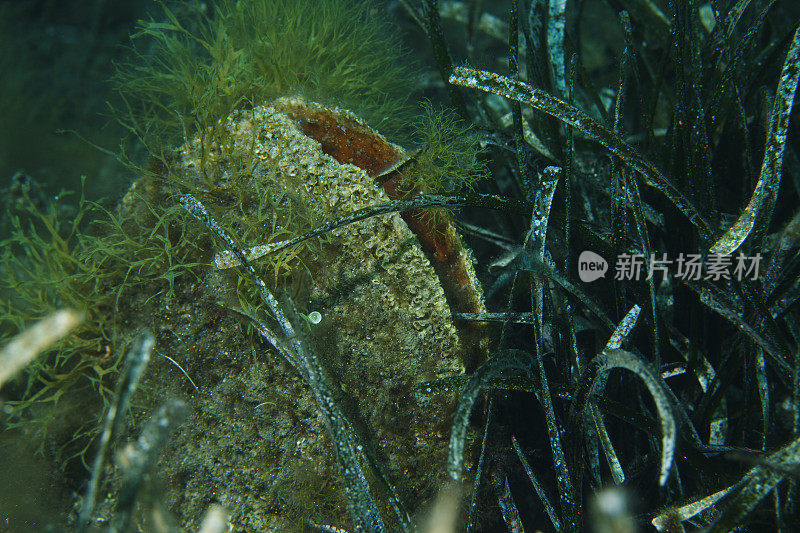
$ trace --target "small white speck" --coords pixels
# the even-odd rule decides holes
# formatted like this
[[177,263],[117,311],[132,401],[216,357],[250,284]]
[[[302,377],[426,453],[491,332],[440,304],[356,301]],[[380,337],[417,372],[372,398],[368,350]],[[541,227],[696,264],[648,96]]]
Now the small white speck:
[[309,322],[313,324],[317,324],[321,322],[322,318],[322,314],[317,311],[312,311],[312,312],[308,314],[308,318]]

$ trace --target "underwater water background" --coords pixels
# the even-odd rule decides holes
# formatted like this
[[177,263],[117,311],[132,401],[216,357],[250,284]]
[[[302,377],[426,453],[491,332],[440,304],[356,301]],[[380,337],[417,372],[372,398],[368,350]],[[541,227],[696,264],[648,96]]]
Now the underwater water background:
[[[252,531],[437,531],[430,516],[445,516],[442,531],[731,531],[792,531],[798,522],[796,478],[800,459],[800,171],[794,98],[800,67],[800,4],[786,0],[602,0],[299,2],[287,0],[147,1],[3,0],[0,14],[0,366],[23,352],[11,342],[56,309],[75,309],[81,321],[0,385],[0,531]],[[219,268],[224,249],[248,252],[259,244],[269,250],[249,255],[251,268]]]

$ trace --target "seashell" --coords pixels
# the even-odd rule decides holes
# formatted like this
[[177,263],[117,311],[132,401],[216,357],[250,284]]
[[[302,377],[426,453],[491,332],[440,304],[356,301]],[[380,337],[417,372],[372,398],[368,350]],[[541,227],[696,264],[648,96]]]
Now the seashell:
[[[484,312],[483,299],[470,257],[450,220],[438,217],[435,227],[427,227],[423,212],[380,215],[335,230],[301,257],[297,271],[286,275],[285,286],[294,288],[293,303],[309,317],[303,332],[338,391],[339,404],[396,487],[410,514],[421,511],[447,477],[444,468],[456,391],[426,394],[416,390],[421,383],[462,374],[485,358],[486,334],[472,326],[457,329],[450,312]],[[245,335],[238,316],[219,307],[239,307],[236,294],[238,275],[235,269],[206,268],[199,281],[177,280],[174,301],[162,294],[151,299],[156,321],[163,326],[156,346],[181,362],[200,390],[187,401],[194,412],[171,442],[160,466],[167,504],[187,528],[194,528],[208,503],[217,500],[229,513],[235,530],[282,531],[300,529],[304,521],[351,528],[345,493],[326,423],[311,393],[293,368],[271,347]],[[197,138],[180,147],[170,169],[171,179],[142,178],[133,191],[149,190],[151,199],[169,198],[186,187],[208,192],[203,201],[229,229],[253,225],[253,206],[231,204],[237,174],[259,182],[265,190],[286,195],[318,216],[328,220],[399,196],[401,174],[378,186],[376,177],[406,159],[406,152],[381,136],[348,111],[323,106],[297,98],[285,98],[232,115],[219,126],[221,142],[206,148]],[[152,367],[145,381],[152,393],[149,402],[191,391],[167,364]],[[400,530],[383,489],[372,490],[389,530]],[[122,205],[136,206],[136,199],[129,194]],[[264,245],[270,236],[265,234],[261,242],[247,242],[246,246]],[[268,256],[251,260],[258,267]],[[230,266],[222,256],[216,265]]]

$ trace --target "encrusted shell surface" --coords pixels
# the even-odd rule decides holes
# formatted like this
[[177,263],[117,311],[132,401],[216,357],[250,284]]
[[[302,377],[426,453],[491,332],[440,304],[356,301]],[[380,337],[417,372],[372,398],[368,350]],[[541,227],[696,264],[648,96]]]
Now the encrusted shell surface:
[[[177,282],[174,300],[159,294],[146,303],[160,328],[157,344],[159,352],[178,360],[200,389],[195,391],[169,362],[157,361],[147,375],[148,401],[155,405],[168,396],[189,394],[193,414],[172,440],[160,464],[167,505],[186,528],[196,529],[206,506],[217,501],[228,510],[235,530],[288,531],[301,529],[304,521],[347,528],[350,524],[344,492],[325,420],[305,383],[271,346],[245,334],[241,318],[223,308],[237,306],[234,297],[237,273],[208,267],[200,273],[200,281],[187,279]],[[455,393],[426,394],[417,387],[427,381],[461,375],[477,350],[474,335],[465,341],[455,327],[445,294],[432,265],[402,217],[396,213],[372,218],[332,231],[321,257],[310,257],[303,262],[314,283],[295,304],[302,313],[318,312],[323,319],[300,328],[334,382],[339,383],[342,408],[371,447],[412,513],[422,510],[445,479],[444,468]],[[224,123],[228,149],[206,153],[214,179],[224,180],[234,154],[246,153],[251,176],[289,189],[310,205],[325,205],[327,216],[336,217],[389,199],[362,167],[338,162],[301,129],[288,99],[233,115]],[[203,184],[198,141],[183,146],[171,171],[185,183]],[[150,198],[170,198],[170,185],[156,181],[135,184],[135,191],[151,191]],[[386,509],[386,492],[376,488],[373,495],[384,506],[382,513],[392,531],[392,512]],[[464,251],[475,294],[476,301],[482,301],[468,254]],[[338,110],[326,111],[355,122],[357,118]],[[208,205],[216,213],[225,213],[220,206]],[[123,204],[136,204],[131,194]],[[208,250],[207,261],[218,250]]]

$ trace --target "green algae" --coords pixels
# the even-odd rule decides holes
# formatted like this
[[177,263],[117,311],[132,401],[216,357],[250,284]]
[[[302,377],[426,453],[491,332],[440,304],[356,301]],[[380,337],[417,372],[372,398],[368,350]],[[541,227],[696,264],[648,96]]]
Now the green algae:
[[[51,425],[58,425],[58,408],[65,397],[91,390],[90,398],[95,398],[102,403],[110,398],[120,358],[119,347],[125,344],[122,310],[128,306],[129,299],[141,292],[142,287],[157,288],[171,294],[176,280],[190,272],[197,265],[191,257],[192,247],[177,216],[178,209],[159,210],[142,202],[148,212],[148,221],[122,209],[112,211],[81,196],[76,209],[54,202],[40,209],[29,201],[11,219],[11,235],[3,241],[0,259],[0,290],[4,303],[0,319],[0,337],[6,339],[18,333],[36,318],[65,307],[80,310],[86,318],[73,334],[49,349],[25,371],[12,387],[16,390],[3,413],[3,424],[8,427],[30,426],[46,435]],[[76,434],[75,440],[82,442],[79,455],[83,459],[86,436],[95,433],[94,429],[88,428]]]
[[438,109],[427,103],[422,106],[422,114],[412,125],[414,135],[418,138],[419,150],[413,157],[414,162],[403,175],[403,181],[413,190],[419,189],[431,194],[455,194],[474,191],[481,180],[486,179],[489,174],[487,165],[479,157],[483,151],[480,145],[481,138],[474,129],[464,122],[453,112],[447,109]]
[[207,14],[201,13],[193,20],[181,20],[165,5],[163,19],[142,21],[138,31],[133,35],[135,59],[120,65],[113,81],[125,104],[117,109],[117,116],[157,157],[198,132],[204,145],[218,139],[217,123],[238,108],[248,108],[279,96],[297,94],[322,103],[334,103],[356,111],[373,125],[387,131],[400,129],[408,111],[405,104],[412,72],[404,65],[405,58],[392,31],[367,3],[326,0],[311,3],[258,0],[243,2],[224,0]]

